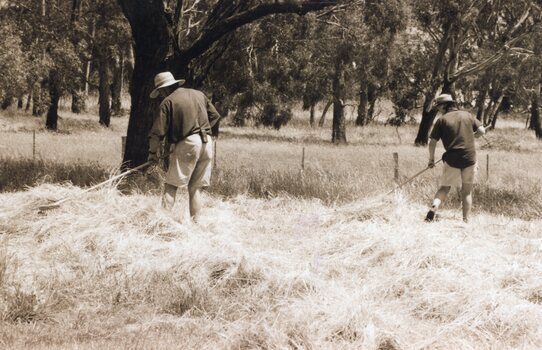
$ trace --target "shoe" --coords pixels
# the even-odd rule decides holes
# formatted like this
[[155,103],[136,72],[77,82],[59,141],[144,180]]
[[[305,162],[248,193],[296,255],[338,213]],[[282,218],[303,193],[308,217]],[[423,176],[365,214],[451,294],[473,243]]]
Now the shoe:
[[426,222],[433,222],[435,218],[435,211],[431,210],[429,210],[426,216],[425,221]]

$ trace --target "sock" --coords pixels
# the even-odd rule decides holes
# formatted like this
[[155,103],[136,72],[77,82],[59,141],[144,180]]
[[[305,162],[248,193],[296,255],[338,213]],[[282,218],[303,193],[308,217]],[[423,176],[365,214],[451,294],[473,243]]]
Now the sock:
[[436,197],[433,201],[433,203],[431,207],[431,210],[436,211],[440,205],[441,204],[441,200],[437,198]]

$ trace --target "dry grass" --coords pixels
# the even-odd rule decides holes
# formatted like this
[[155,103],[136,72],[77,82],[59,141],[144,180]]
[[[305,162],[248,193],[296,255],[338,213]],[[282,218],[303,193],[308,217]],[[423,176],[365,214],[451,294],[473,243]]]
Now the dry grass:
[[226,201],[205,195],[204,213],[200,224],[188,224],[184,197],[179,201],[172,217],[158,209],[158,197],[140,195],[122,196],[110,187],[84,196],[45,214],[39,214],[35,208],[45,200],[78,194],[79,188],[44,185],[25,192],[0,195],[0,224],[4,272],[0,286],[0,343],[9,348],[152,348],[205,348],[422,349],[509,348],[534,349],[542,347],[542,307],[540,303],[542,265],[540,261],[542,232],[539,220],[529,222],[500,216],[479,214],[470,226],[461,226],[458,211],[443,211],[441,221],[430,225],[422,223],[424,209],[399,195],[375,205],[363,200],[344,206],[327,207],[318,202],[278,198],[267,200],[239,197]]
[[[86,130],[91,116],[67,116],[63,133],[38,132],[40,161],[31,162],[31,118],[16,114],[1,118],[0,147],[2,165],[0,182],[13,184],[23,176],[35,182],[19,182],[11,191],[27,184],[35,186],[25,191],[0,194],[0,349],[94,349],[113,348],[172,349],[249,349],[538,349],[542,347],[542,264],[541,195],[542,172],[541,145],[530,132],[516,128],[490,133],[491,144],[480,151],[481,182],[475,190],[475,217],[469,226],[461,225],[457,193],[453,193],[436,224],[423,224],[422,219],[437,182],[438,170],[427,172],[391,198],[373,197],[394,187],[392,153],[399,152],[402,180],[426,166],[427,149],[412,147],[415,127],[395,128],[379,126],[348,130],[349,146],[336,147],[328,143],[330,131],[300,126],[299,120],[281,131],[225,127],[217,149],[218,159],[210,194],[205,195],[203,216],[199,224],[188,223],[185,194],[180,197],[173,216],[158,209],[159,197],[147,193],[146,178],[135,179],[144,194],[123,195],[110,187],[78,197],[55,210],[40,215],[36,208],[50,200],[79,195],[81,188],[65,184],[55,186],[47,182],[88,183],[88,164],[104,177],[120,162],[120,138],[127,119],[115,119],[116,128]],[[490,179],[485,181],[486,155],[490,154]],[[302,146],[306,149],[305,172],[300,171]],[[8,129],[19,122],[25,125]]]

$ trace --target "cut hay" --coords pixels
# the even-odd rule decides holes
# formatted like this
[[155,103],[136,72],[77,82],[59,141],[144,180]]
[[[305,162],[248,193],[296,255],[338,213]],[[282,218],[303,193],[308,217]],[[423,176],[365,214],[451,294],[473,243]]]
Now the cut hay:
[[9,348],[67,348],[90,349],[104,348],[199,349],[203,348],[340,349],[538,349],[542,347],[542,222],[480,214],[467,226],[460,224],[460,210],[443,211],[438,223],[423,224],[425,209],[397,193],[383,201],[363,200],[343,207],[329,208],[316,201],[305,201],[279,197],[268,200],[239,197],[226,201],[206,195],[201,221],[194,225],[187,220],[186,197],[181,196],[172,215],[159,209],[159,197],[140,195],[124,196],[110,187],[84,195],[42,215],[35,210],[48,198],[57,199],[80,193],[81,188],[45,185],[21,193],[0,194],[0,345]]

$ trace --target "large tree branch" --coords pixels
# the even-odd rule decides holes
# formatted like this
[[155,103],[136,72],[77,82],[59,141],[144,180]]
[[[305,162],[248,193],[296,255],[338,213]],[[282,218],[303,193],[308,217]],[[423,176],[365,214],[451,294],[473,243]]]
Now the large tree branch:
[[518,42],[522,39],[532,33],[528,32],[521,35],[508,41],[498,52],[487,58],[479,62],[474,64],[469,67],[464,67],[460,69],[452,76],[449,79],[450,82],[454,82],[465,76],[473,74],[486,69],[500,60],[506,55],[511,52],[518,52],[522,50],[520,48],[516,48],[510,49],[511,46]]
[[185,62],[189,62],[194,58],[199,56],[212,46],[212,44],[221,38],[226,34],[244,25],[255,21],[268,15],[275,14],[295,13],[303,15],[309,12],[323,9],[327,7],[339,4],[340,0],[309,0],[305,1],[275,1],[271,3],[262,4],[251,7],[244,11],[234,14],[213,26],[205,29],[199,37],[188,49],[179,51],[180,56]]

